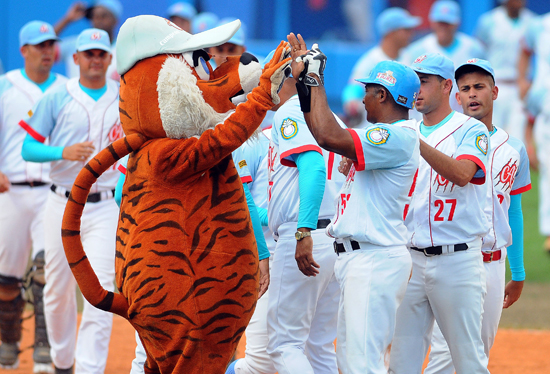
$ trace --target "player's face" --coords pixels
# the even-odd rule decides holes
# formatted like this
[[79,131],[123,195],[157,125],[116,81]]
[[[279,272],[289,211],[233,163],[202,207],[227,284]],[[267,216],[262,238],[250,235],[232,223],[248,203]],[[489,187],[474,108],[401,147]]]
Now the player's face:
[[443,22],[432,22],[431,27],[435,34],[439,44],[443,46],[449,46],[453,42],[456,31],[457,31],[458,25],[455,25]]
[[92,26],[110,33],[113,31],[116,25],[117,21],[115,17],[108,9],[101,6],[97,6],[92,9],[91,20]]
[[404,48],[409,45],[413,34],[413,29],[398,29],[394,31],[395,35],[394,43],[400,48]]
[[447,80],[441,80],[438,76],[420,73],[418,73],[421,85],[416,102],[415,107],[418,112],[425,114],[429,113],[438,108],[445,100],[449,101],[449,93],[452,86],[450,88]]
[[36,45],[26,45],[21,48],[21,52],[25,60],[26,67],[38,72],[50,71],[54,62],[55,56],[55,40],[48,40]]
[[189,20],[178,16],[172,16],[171,18],[170,16],[170,21],[172,21],[172,22],[183,30],[189,33],[191,32],[191,24]]
[[100,79],[104,79],[106,74],[107,69],[111,61],[112,57],[110,53],[99,49],[93,49],[85,51],[74,53],[74,58],[75,64],[79,65],[80,69],[80,77],[82,78],[94,80]]
[[373,86],[367,85],[365,87],[365,95],[363,101],[364,107],[366,111],[366,118],[368,122],[373,123],[379,122],[377,116],[378,97],[377,90]]
[[232,43],[225,43],[219,46],[211,47],[209,51],[213,56],[216,66],[220,66],[225,61],[227,56],[239,56],[243,54],[246,49],[244,46],[240,46]]
[[479,120],[481,120],[491,113],[493,108],[493,101],[498,97],[498,88],[493,83],[491,78],[484,74],[477,72],[472,72],[462,76],[457,83],[459,92],[455,95],[458,102],[462,107],[465,114]]

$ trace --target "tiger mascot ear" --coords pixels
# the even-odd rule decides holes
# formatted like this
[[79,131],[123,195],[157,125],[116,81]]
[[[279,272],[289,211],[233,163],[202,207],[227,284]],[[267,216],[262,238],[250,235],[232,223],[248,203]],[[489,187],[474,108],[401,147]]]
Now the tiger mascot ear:
[[[258,257],[243,189],[230,154],[251,136],[275,101],[290,64],[288,43],[281,43],[271,62],[261,72],[256,64],[260,83],[250,84],[250,78],[254,65],[247,56],[230,58],[213,72],[209,80],[203,80],[185,54],[194,50],[146,55],[139,47],[148,53],[159,45],[159,40],[168,42],[181,36],[192,46],[200,44],[173,27],[169,21],[154,16],[142,16],[149,22],[131,21],[130,36],[128,27],[122,26],[117,46],[131,39],[135,62],[122,60],[120,98],[120,118],[126,136],[99,152],[81,171],[74,182],[66,207],[62,225],[62,239],[68,262],[85,298],[95,307],[118,314],[129,320],[138,332],[147,352],[146,373],[183,372],[190,373],[223,372],[254,310],[258,284]],[[130,154],[118,226],[115,265],[118,294],[103,290],[84,252],[80,236],[80,221],[89,191],[102,173],[126,154]],[[164,36],[151,39],[150,45],[136,37],[137,30],[146,39],[160,29]],[[232,100],[244,93],[248,100],[236,106]],[[224,37],[227,41],[232,34],[227,32]]]

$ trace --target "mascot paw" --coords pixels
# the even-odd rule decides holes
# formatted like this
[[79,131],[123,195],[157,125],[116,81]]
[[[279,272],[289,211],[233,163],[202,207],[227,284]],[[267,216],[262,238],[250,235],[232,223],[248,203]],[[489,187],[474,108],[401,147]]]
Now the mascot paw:
[[286,78],[290,76],[291,72],[290,46],[288,42],[281,42],[277,48],[272,58],[264,67],[260,80],[260,86],[270,97],[273,104],[276,105],[280,103],[280,99],[278,94]]

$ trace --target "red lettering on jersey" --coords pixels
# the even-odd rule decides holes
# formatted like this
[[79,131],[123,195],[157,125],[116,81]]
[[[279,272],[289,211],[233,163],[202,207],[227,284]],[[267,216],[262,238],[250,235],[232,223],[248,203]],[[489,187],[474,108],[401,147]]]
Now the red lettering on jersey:
[[277,155],[277,154],[274,150],[274,148],[271,143],[269,146],[268,153],[268,171],[270,172],[274,172],[274,165]]
[[109,140],[111,143],[125,136],[124,135],[124,134],[121,124],[117,121],[112,127],[109,132],[108,136]]
[[504,195],[500,194],[498,194],[497,197],[499,201],[500,204],[502,204],[504,200]]
[[449,183],[450,181],[438,174],[437,174],[433,184],[435,185],[437,182],[437,186],[436,191],[437,193],[441,187],[442,188],[444,193],[446,191],[450,184],[450,192],[452,191],[454,187],[454,183]]
[[503,167],[500,171],[495,178],[496,182],[495,187],[502,183],[502,190],[505,191],[512,188],[516,175],[518,168],[517,164],[517,160],[512,163],[512,159],[510,159]]

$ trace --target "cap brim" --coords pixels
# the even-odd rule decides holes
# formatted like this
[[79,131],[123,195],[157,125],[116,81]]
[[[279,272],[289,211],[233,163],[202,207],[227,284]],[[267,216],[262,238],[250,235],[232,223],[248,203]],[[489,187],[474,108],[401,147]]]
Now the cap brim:
[[412,17],[408,18],[406,22],[404,22],[404,26],[401,28],[411,29],[415,28],[421,25],[422,23],[422,19],[421,17],[411,16]]
[[356,79],[354,80],[360,83],[365,84],[365,85],[369,83],[375,83],[375,82],[367,78],[363,78],[365,79]]
[[431,18],[430,21],[435,22],[448,23],[446,24],[456,25],[460,24],[460,19],[457,20],[457,19],[449,17],[437,17],[435,18]]
[[102,44],[98,43],[90,43],[79,47],[77,50],[79,52],[95,49],[97,49],[105,51],[111,53],[111,49]]
[[61,39],[57,37],[49,35],[42,35],[38,37],[31,40],[24,44],[29,45],[36,45],[41,43],[45,41],[51,40],[58,41]]
[[441,76],[441,77],[445,79],[449,79],[451,78],[446,78],[441,75],[440,73],[433,70],[422,67],[412,66],[411,67],[415,72],[420,73],[431,75]]

